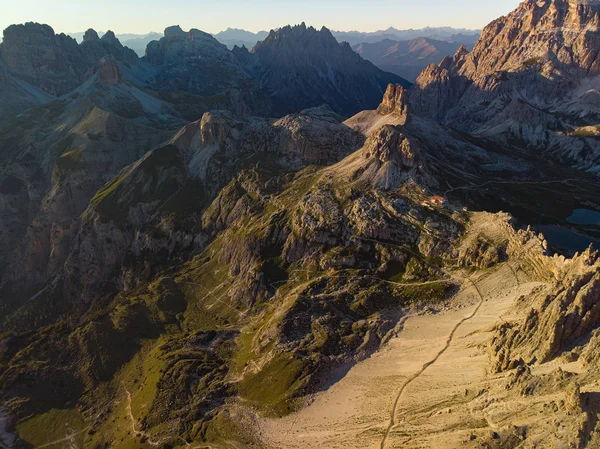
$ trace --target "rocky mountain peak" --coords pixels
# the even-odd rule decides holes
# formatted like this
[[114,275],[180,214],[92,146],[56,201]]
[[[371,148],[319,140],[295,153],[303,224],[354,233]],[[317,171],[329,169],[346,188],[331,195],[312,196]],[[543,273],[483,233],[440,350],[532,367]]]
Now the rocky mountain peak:
[[459,48],[456,52],[453,59],[456,61],[462,58],[468,54],[470,52],[464,44],[459,47]]
[[255,73],[262,86],[279,101],[288,106],[284,113],[305,109],[320,104],[329,104],[336,112],[346,115],[351,115],[365,109],[376,109],[389,82],[409,86],[407,81],[395,75],[382,71],[353,51],[349,45],[345,44],[340,45],[330,31],[324,27],[318,30],[303,23],[295,26],[287,26],[271,32],[265,40],[257,44],[251,52],[253,57],[247,67]]
[[382,102],[378,108],[378,112],[384,115],[392,113],[399,115],[406,115],[408,108],[408,90],[402,86],[397,84],[389,84],[385,93]]
[[250,53],[248,49],[245,45],[240,46],[236,45],[235,44],[231,51],[237,56],[238,55],[245,55]]
[[0,59],[14,76],[53,96],[61,96],[76,89],[94,73],[99,60],[105,56],[112,55],[119,62],[129,66],[138,63],[138,58],[133,50],[123,47],[112,31],[108,31],[101,39],[93,28],[86,31],[80,44],[74,39],[64,34],[56,34],[50,26],[31,22],[23,25],[14,25],[5,29],[3,42],[0,48]]
[[158,64],[171,64],[180,63],[189,58],[203,57],[212,59],[227,58],[232,57],[226,46],[220,43],[209,34],[197,29],[192,29],[186,32],[177,25],[166,28],[164,32],[165,36],[158,41],[153,41],[148,44],[146,51],[146,57],[151,63]]
[[86,42],[93,41],[97,41],[100,39],[96,31],[90,28],[85,33],[83,37],[83,41]]
[[101,39],[103,42],[114,43],[115,43],[119,42],[120,45],[120,43],[116,36],[113,31],[109,30],[103,35]]
[[188,33],[186,37],[189,39],[197,40],[200,39],[213,39],[212,35],[208,33],[202,31],[198,29],[192,28]]
[[237,59],[239,61],[243,64],[250,64],[251,62],[252,56],[250,52],[247,47],[243,45],[240,47],[236,45],[232,48],[231,52]]
[[338,42],[329,30],[323,26],[320,31],[311,26],[307,27],[304,22],[299,25],[293,26],[288,25],[277,30],[272,30],[267,38],[263,41],[258,43],[252,51],[257,53],[262,48],[266,47],[289,48],[293,48],[297,51],[302,52],[310,51],[318,46],[323,48],[329,46],[337,46]]
[[384,125],[369,138],[365,145],[366,152],[364,156],[368,159],[373,157],[381,162],[392,162],[397,164],[401,167],[408,169],[414,167],[417,155],[414,146],[404,134],[401,127],[392,125]]
[[28,22],[24,24],[12,25],[5,29],[3,33],[4,37],[4,42],[11,41],[15,39],[22,39],[26,37],[30,37],[36,39],[41,39],[42,37],[49,38],[53,38],[55,35],[53,28],[48,25],[34,22]]
[[186,34],[179,25],[174,25],[176,26],[172,26],[165,28],[164,33],[165,38],[185,38]]

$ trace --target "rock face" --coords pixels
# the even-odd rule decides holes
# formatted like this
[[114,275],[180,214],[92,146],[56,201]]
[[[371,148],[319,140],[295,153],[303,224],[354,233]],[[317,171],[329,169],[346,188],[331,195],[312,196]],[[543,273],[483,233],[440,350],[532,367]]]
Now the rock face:
[[[276,120],[237,117],[226,111],[214,111],[180,129],[171,139],[115,172],[115,167],[143,148],[140,140],[163,137],[153,129],[135,127],[132,121],[96,111],[104,120],[87,116],[74,120],[71,101],[60,111],[47,112],[62,123],[77,121],[55,147],[49,141],[35,142],[36,133],[3,155],[15,178],[2,180],[2,227],[19,218],[27,229],[8,265],[13,267],[2,286],[2,298],[33,297],[28,288],[40,294],[29,304],[3,302],[3,327],[19,334],[29,328],[27,340],[10,340],[0,348],[2,402],[12,404],[9,414],[23,419],[57,401],[85,401],[107,414],[97,420],[90,438],[100,445],[114,437],[113,411],[102,405],[123,394],[118,373],[131,367],[143,339],[160,353],[151,363],[167,367],[152,386],[152,404],[144,412],[145,430],[166,439],[186,431],[192,441],[220,440],[219,435],[205,434],[199,426],[215,426],[227,398],[238,394],[262,408],[285,411],[290,400],[318,387],[328,369],[365,357],[377,348],[400,318],[397,305],[408,306],[419,293],[394,289],[379,278],[405,275],[413,279],[438,278],[438,271],[419,262],[449,252],[463,225],[439,211],[423,207],[409,190],[380,189],[381,175],[370,185],[346,167],[345,159],[354,157],[373,174],[388,166],[408,175],[419,170],[420,147],[399,128],[387,127],[367,142],[327,107],[314,108]],[[11,208],[31,192],[29,169],[52,171],[53,177],[38,187],[39,204],[30,199],[33,216],[16,217]],[[258,318],[262,325],[249,341],[252,363],[236,364],[237,338],[245,325],[245,315]],[[35,365],[25,373],[16,355],[22,345],[34,347],[35,357],[53,358],[64,348],[60,361]],[[111,75],[91,79],[88,85],[114,92],[129,86],[126,81],[112,85],[114,62],[106,59],[98,69]],[[365,275],[320,281],[321,273],[364,269]],[[286,374],[275,393],[264,398],[271,370]],[[36,388],[60,377],[62,372],[71,373],[59,389]],[[183,371],[172,366],[174,356],[185,367],[192,357],[205,362]],[[27,167],[18,157],[34,144],[36,150]],[[60,154],[48,169],[42,166],[43,154]],[[262,319],[264,309],[273,305],[277,319]],[[295,275],[315,268],[309,283]],[[147,385],[139,381],[126,387],[141,393]],[[409,220],[402,200],[415,208]],[[47,324],[50,337],[34,330]],[[447,288],[441,284],[436,294],[442,299]],[[423,226],[433,216],[439,226]],[[275,288],[290,281],[291,291]],[[413,251],[424,254],[411,262]],[[172,277],[162,275],[170,264]],[[99,178],[112,172],[110,180]],[[82,97],[66,96],[73,102]]]
[[[514,12],[493,22],[484,29],[480,39],[468,61],[466,67],[460,72],[468,76],[473,74],[488,75],[500,71],[514,71],[520,69],[529,62],[534,63],[543,62],[540,60],[552,61],[555,68],[574,69],[588,76],[598,74],[600,67],[598,60],[600,29],[600,5],[596,1],[566,0],[551,0],[543,2],[528,0],[521,3]],[[470,62],[477,63],[474,67]]]
[[363,109],[372,109],[377,105],[388,83],[393,82],[409,86],[408,82],[397,76],[383,72],[356,54],[345,44],[339,44],[327,29],[317,30],[302,25],[295,27],[288,26],[272,32],[250,52],[244,47],[235,46],[231,52],[210,35],[194,29],[186,33],[178,25],[165,29],[165,37],[148,45],[145,60],[159,67],[156,81],[157,89],[164,92],[188,92],[198,95],[215,95],[231,89],[240,89],[242,99],[253,114],[279,116],[326,104],[336,112],[347,116]]
[[153,64],[164,65],[180,64],[188,59],[197,58],[202,58],[210,60],[231,60],[231,56],[226,46],[220,43],[209,34],[196,29],[192,29],[188,32],[183,31],[179,26],[172,26],[164,29],[164,37],[158,41],[154,41],[149,44],[146,51],[146,59]]
[[403,134],[401,127],[386,125],[381,128],[369,138],[364,147],[364,156],[366,163],[356,172],[356,176],[374,186],[385,189],[393,189],[405,184],[411,179],[416,181],[418,174],[424,170],[422,158],[419,153],[418,145],[415,141]]
[[328,29],[316,30],[303,24],[295,27],[288,26],[272,32],[264,41],[258,43],[252,51],[253,58],[247,66],[258,78],[261,86],[271,93],[285,112],[323,104],[327,104],[338,113],[350,115],[365,109],[375,109],[389,82],[401,84],[408,88],[410,83],[395,75],[383,72],[371,63],[362,59],[345,43],[339,44]]
[[382,101],[378,108],[378,112],[384,115],[392,113],[403,117],[408,111],[408,90],[403,87],[404,86],[398,85],[390,84],[385,93]]
[[[27,282],[40,283],[51,282],[57,275],[63,279],[66,299],[81,296],[83,291],[100,291],[105,283],[128,282],[115,276],[128,253],[159,252],[167,247],[169,252],[189,250],[203,244],[206,238],[196,226],[201,220],[199,215],[237,173],[258,163],[275,172],[298,170],[310,164],[332,164],[362,145],[362,137],[340,122],[338,117],[328,108],[316,108],[276,120],[238,118],[226,111],[207,112],[199,121],[186,125],[167,144],[150,152],[101,189],[107,174],[132,162],[130,158],[150,149],[169,134],[148,126],[156,123],[140,124],[98,109],[107,102],[101,96],[105,90],[121,95],[121,103],[130,96],[142,99],[142,92],[131,93],[132,87],[122,80],[114,59],[106,58],[101,61],[91,95],[97,104],[92,112],[77,119],[77,123],[58,144],[64,151],[54,163],[52,183],[40,187],[42,198],[27,198],[31,209],[39,209],[28,226],[24,216],[16,224],[8,214],[0,224],[8,230],[7,235],[26,233],[15,249],[15,240],[2,241],[4,254],[11,254],[12,266],[5,275],[16,286],[26,286]],[[33,169],[25,170],[17,161],[10,170],[20,176],[13,181],[16,191],[5,195],[7,207],[27,195],[21,181]],[[152,229],[164,227],[178,237],[167,243],[154,239]],[[76,96],[66,109],[70,114],[90,107]],[[185,225],[173,230],[168,216],[176,210]],[[113,154],[104,136],[119,144],[119,154]],[[92,138],[77,136],[82,121]],[[175,204],[180,201],[190,203],[180,212]],[[90,172],[92,166],[104,168]]]
[[524,322],[516,324],[507,324],[500,327],[491,345],[491,352],[493,359],[493,369],[497,372],[514,368],[520,364],[546,363],[580,346],[579,353],[585,351],[592,353],[598,350],[597,341],[589,339],[600,325],[600,265],[597,253],[588,251],[578,257],[575,264],[566,268],[558,277],[557,281],[548,289],[538,290],[529,297],[522,298],[521,302],[531,307]]
[[[101,60],[88,81],[71,93],[37,108],[31,109],[12,119],[0,122],[0,135],[2,141],[0,183],[5,186],[0,193],[2,216],[0,220],[0,251],[3,264],[3,285],[8,291],[26,290],[39,283],[50,282],[64,264],[69,252],[73,237],[79,227],[78,219],[97,190],[121,169],[170,137],[172,133],[164,129],[183,124],[170,105],[140,90],[125,80],[115,59],[110,55]],[[7,307],[10,301],[3,301],[1,307]]]
[[594,99],[597,95],[598,55],[600,51],[599,29],[600,5],[595,2],[584,2],[559,0],[543,1],[528,0],[521,3],[515,11],[493,22],[485,28],[479,41],[470,53],[462,46],[452,58],[446,58],[438,65],[430,65],[421,73],[410,93],[410,109],[413,113],[432,118],[471,134],[484,136],[503,143],[520,142],[533,148],[549,149],[558,159],[595,172],[599,170],[600,150],[595,140],[587,138],[586,126],[598,123],[599,112]]
[[110,85],[116,85],[122,83],[124,79],[120,69],[114,57],[111,56],[107,56],[100,59],[96,72],[97,72],[99,81]]
[[[208,34],[196,29],[185,31],[178,26],[167,27],[162,39],[148,43],[145,58],[139,59],[134,51],[122,45],[111,30],[100,38],[93,29],[86,30],[81,44],[63,34],[55,34],[51,27],[34,23],[7,27],[0,50],[0,59],[11,76],[55,97],[70,93],[93,76],[98,62],[107,55],[115,59],[123,78],[141,87],[154,90],[168,97],[190,120],[194,120],[210,109],[226,108],[242,116],[281,116],[327,103],[337,113],[348,115],[364,109],[375,107],[383,91],[389,82],[409,84],[399,77],[383,72],[361,58],[345,45],[339,45],[328,30],[317,31],[306,27],[288,27],[273,33],[250,54],[245,48],[236,48],[232,51]],[[22,100],[13,102],[25,109],[29,104],[36,105],[42,99],[24,85],[19,88],[31,91],[20,95]]]

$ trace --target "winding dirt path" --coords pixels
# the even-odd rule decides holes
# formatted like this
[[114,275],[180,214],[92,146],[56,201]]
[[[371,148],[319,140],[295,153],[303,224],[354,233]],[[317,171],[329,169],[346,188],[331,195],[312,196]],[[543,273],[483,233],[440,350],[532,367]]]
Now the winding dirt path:
[[141,430],[136,430],[136,421],[132,411],[132,395],[123,383],[123,387],[125,390],[127,398],[127,403],[126,410],[131,423],[131,429],[133,436],[138,435],[145,438],[147,443],[151,446],[154,447],[158,446],[167,439],[163,439],[158,441],[153,441],[150,435],[140,429]]
[[526,180],[522,181],[515,180],[509,181],[493,180],[485,182],[481,184],[475,185],[469,185],[454,187],[444,192],[444,196],[459,190],[479,189],[486,186],[496,184],[510,184],[533,185],[563,184],[567,184],[570,182],[576,182],[581,180],[574,178],[569,178],[565,179],[561,179],[544,181],[530,181]]
[[401,397],[408,386],[417,379],[431,366],[436,363],[439,358],[448,350],[453,340],[455,333],[461,326],[461,325],[475,317],[477,313],[480,309],[484,302],[484,297],[474,281],[468,279],[477,292],[480,298],[480,302],[472,313],[457,323],[450,333],[444,347],[436,355],[433,359],[424,364],[420,370],[406,380],[399,390],[393,405],[389,424],[382,439],[380,446],[380,449],[385,449],[386,442],[392,429],[396,423],[395,419]]
[[56,445],[61,443],[68,442],[74,443],[74,438],[84,433],[89,430],[89,427],[87,428],[75,433],[73,433],[65,437],[42,445],[36,446],[36,449],[40,449]]

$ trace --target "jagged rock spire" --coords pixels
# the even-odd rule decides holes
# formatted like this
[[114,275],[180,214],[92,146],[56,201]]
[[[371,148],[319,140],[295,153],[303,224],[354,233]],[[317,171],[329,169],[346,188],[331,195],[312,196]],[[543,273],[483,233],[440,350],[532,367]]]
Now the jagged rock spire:
[[95,41],[99,40],[99,37],[97,33],[94,29],[90,28],[85,33],[83,37],[83,41],[86,42],[91,41]]

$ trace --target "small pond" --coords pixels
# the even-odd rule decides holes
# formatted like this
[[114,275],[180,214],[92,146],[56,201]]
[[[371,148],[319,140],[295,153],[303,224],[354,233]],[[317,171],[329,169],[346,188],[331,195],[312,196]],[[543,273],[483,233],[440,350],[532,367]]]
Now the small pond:
[[575,209],[570,217],[566,218],[568,222],[575,225],[589,225],[600,226],[600,212],[592,210],[586,209]]
[[596,248],[600,248],[600,240],[594,238],[583,234],[578,233],[566,227],[558,225],[538,225],[533,228],[538,232],[542,233],[550,245],[556,249],[564,249],[567,255],[572,255],[577,252],[581,252],[587,249],[591,243]]

